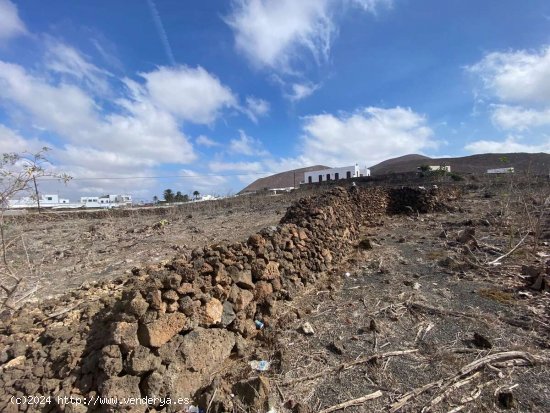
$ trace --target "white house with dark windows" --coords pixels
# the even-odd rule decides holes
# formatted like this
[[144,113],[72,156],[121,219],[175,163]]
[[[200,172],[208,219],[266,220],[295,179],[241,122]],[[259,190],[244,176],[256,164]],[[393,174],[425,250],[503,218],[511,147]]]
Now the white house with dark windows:
[[[113,195],[93,196],[81,197],[79,203],[71,203],[69,199],[60,198],[57,194],[46,194],[40,196],[39,204],[41,208],[60,209],[93,208],[107,208],[128,207],[132,207],[132,199],[130,195]],[[39,206],[35,197],[21,197],[23,198],[10,200],[8,202],[8,208],[15,209],[36,208]]]
[[8,207],[12,209],[31,208],[37,208],[39,203],[41,208],[49,208],[62,207],[70,203],[69,199],[60,198],[58,194],[46,194],[40,196],[38,204],[36,197],[23,197],[19,199],[9,200],[8,203]]
[[94,196],[82,197],[80,199],[80,204],[87,208],[112,208],[128,206],[132,206],[132,199],[130,195],[122,195],[117,194],[113,195]]
[[513,173],[515,172],[514,167],[504,167],[506,168],[501,168],[487,169],[487,174],[506,174]]
[[370,176],[370,170],[366,167],[360,168],[358,164],[354,164],[356,165],[351,166],[335,168],[306,172],[304,174],[304,183],[316,183],[321,182],[342,180],[366,176]]

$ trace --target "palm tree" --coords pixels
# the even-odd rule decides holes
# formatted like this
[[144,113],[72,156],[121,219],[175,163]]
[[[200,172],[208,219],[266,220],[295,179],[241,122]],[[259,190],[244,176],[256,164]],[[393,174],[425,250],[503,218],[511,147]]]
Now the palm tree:
[[199,191],[195,190],[193,193],[193,196],[195,200],[198,199],[198,198],[200,195]]
[[177,192],[174,199],[176,203],[177,202],[183,202],[185,201],[184,196],[181,192],[182,191],[177,191]]
[[164,196],[164,198],[167,203],[171,203],[174,202],[174,194],[172,190],[170,189],[166,189],[163,194]]
[[155,196],[153,196],[153,203],[156,204],[158,203],[158,198],[155,194]]

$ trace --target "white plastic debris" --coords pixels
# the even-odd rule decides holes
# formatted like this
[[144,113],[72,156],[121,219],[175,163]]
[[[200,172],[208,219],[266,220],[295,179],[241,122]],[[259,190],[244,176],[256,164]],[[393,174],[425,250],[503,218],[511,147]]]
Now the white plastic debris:
[[265,360],[254,360],[249,362],[250,367],[255,370],[260,371],[265,371],[269,370],[270,366],[270,362]]
[[302,330],[304,334],[308,335],[312,335],[314,334],[314,330],[312,326],[309,322],[305,322],[302,326]]
[[351,275],[351,273],[350,272],[346,272],[345,275],[346,277],[350,277]]

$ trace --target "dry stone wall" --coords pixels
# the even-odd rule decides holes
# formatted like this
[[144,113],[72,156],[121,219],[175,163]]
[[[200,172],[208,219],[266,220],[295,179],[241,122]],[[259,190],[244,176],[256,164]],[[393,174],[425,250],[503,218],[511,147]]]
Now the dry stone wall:
[[[41,395],[54,397],[51,403],[41,407],[41,411],[121,411],[146,412],[146,405],[116,405],[111,402],[126,397],[149,398],[151,411],[181,412],[182,405],[161,405],[161,397],[200,399],[201,389],[206,387],[240,354],[247,341],[259,333],[254,320],[262,320],[268,327],[275,301],[290,299],[305,285],[315,282],[322,273],[330,269],[348,254],[359,235],[360,227],[388,212],[427,211],[445,208],[441,198],[449,196],[437,190],[368,188],[351,187],[350,189],[336,188],[317,196],[298,200],[287,212],[278,226],[264,229],[244,242],[206,246],[177,256],[163,265],[134,270],[132,276],[109,283],[87,286],[57,301],[47,302],[40,306],[27,306],[11,318],[3,319],[0,329],[4,334],[0,340],[0,411],[35,411],[36,406],[14,405],[7,402],[10,396]],[[59,396],[95,398],[97,404],[90,406],[59,402]],[[232,411],[231,400],[211,406],[211,411]]]

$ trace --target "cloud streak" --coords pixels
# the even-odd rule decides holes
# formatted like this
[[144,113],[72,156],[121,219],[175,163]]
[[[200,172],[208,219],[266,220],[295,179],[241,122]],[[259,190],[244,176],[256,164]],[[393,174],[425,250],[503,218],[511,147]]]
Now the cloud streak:
[[153,0],[147,0],[148,5],[150,9],[153,20],[162,43],[169,62],[173,67],[176,63],[171,46],[159,13],[156,5]]

